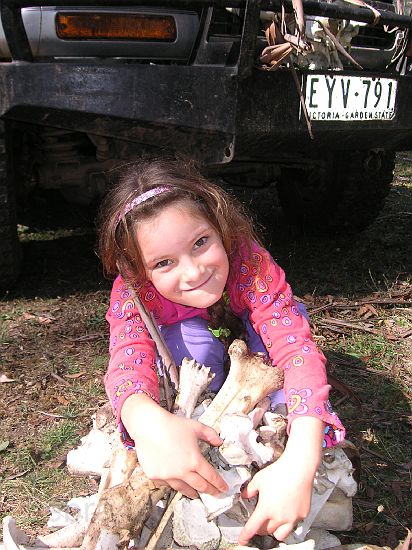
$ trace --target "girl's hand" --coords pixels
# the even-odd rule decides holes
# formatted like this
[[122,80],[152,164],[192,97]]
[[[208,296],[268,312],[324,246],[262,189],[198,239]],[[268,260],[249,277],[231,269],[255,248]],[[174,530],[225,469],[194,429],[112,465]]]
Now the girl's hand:
[[148,478],[158,485],[168,485],[174,489],[191,498],[196,498],[199,492],[204,492],[215,495],[228,489],[226,482],[219,476],[215,470],[201,454],[198,443],[199,439],[207,442],[212,445],[221,445],[223,441],[214,430],[194,420],[188,419],[171,414],[152,401],[150,397],[143,394],[129,397],[125,402],[122,411],[122,419],[131,436],[135,441],[137,457],[142,468]]
[[288,458],[284,453],[276,462],[258,472],[242,492],[242,497],[250,498],[258,495],[258,504],[242,531],[239,540],[239,545],[245,545],[257,533],[262,535],[271,534],[278,540],[283,541],[302,519],[309,513],[310,507],[313,478],[306,473],[304,463],[300,472],[297,467],[292,465]]
[[247,545],[248,541],[257,533],[262,535],[271,534],[278,540],[284,540],[309,513],[314,476],[320,460],[323,434],[323,422],[311,417],[296,418],[292,425],[289,439],[285,451],[277,461],[257,473],[247,486],[242,492],[243,497],[250,498],[258,495],[258,502],[256,508],[241,532],[239,539],[239,545]]

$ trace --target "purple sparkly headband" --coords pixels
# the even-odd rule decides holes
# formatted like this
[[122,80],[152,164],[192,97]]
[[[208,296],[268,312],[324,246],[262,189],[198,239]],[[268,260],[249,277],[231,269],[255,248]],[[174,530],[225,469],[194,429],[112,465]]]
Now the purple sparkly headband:
[[171,188],[167,186],[158,186],[136,197],[130,202],[126,204],[123,213],[119,214],[115,224],[118,224],[122,218],[123,218],[134,208],[138,205],[143,203],[149,199],[163,193],[171,190]]

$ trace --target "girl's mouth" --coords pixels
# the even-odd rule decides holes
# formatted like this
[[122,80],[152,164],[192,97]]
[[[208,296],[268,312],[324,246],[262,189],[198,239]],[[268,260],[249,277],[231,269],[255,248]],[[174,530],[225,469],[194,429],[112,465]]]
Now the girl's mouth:
[[209,282],[213,275],[212,273],[205,281],[193,288],[189,289],[188,288],[188,293],[189,292],[201,289],[202,288]]

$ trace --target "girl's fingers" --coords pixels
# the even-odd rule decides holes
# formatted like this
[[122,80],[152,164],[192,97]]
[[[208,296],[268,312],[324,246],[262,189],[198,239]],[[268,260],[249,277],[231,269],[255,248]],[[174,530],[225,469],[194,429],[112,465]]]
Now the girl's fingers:
[[191,472],[187,475],[195,474],[197,477],[197,486],[199,483],[199,479],[203,480],[200,482],[203,487],[195,486],[191,484],[197,490],[201,492],[205,492],[215,496],[228,490],[228,485],[213,467],[213,466],[204,459],[203,458],[196,472]]
[[290,523],[286,523],[282,525],[281,525],[273,532],[273,536],[279,541],[284,541],[289,534],[294,530],[295,526],[294,524]]
[[217,496],[223,492],[220,490],[207,479],[203,477],[196,472],[190,472],[184,476],[184,481],[199,493],[206,493],[215,496]]
[[214,446],[222,445],[223,441],[221,437],[217,433],[214,429],[201,423],[202,422],[196,422],[196,434],[198,438]]
[[181,493],[185,496],[189,498],[194,499],[198,498],[198,494],[196,490],[188,484],[182,480],[178,479],[169,479],[168,481],[167,479],[167,484],[173,489]]
[[254,478],[252,478],[252,480],[242,489],[241,494],[242,498],[246,498],[249,499],[254,497],[258,495],[259,492],[254,482]]
[[240,533],[239,538],[238,545],[246,546],[251,538],[257,533],[261,532],[261,531],[265,532],[265,527],[267,524],[267,519],[264,515],[263,517],[257,508],[252,514]]

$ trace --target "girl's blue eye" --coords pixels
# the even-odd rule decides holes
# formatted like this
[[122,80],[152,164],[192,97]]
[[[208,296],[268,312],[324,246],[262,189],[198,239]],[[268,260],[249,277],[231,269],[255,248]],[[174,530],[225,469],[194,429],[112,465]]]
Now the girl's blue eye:
[[207,241],[207,237],[202,237],[195,242],[195,247],[198,248],[204,245]]

